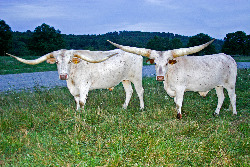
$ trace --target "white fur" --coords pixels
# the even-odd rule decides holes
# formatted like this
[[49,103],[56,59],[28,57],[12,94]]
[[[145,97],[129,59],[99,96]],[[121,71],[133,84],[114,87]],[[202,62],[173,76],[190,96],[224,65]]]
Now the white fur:
[[222,53],[218,54],[201,56],[186,56],[174,58],[177,62],[174,64],[168,64],[169,59],[174,59],[169,52],[165,52],[162,57],[156,54],[150,56],[150,58],[155,59],[156,66],[156,75],[163,76],[165,77],[164,83],[164,87],[168,94],[169,95],[174,98],[177,108],[178,114],[181,114],[181,109],[183,100],[184,92],[187,91],[192,91],[199,92],[201,96],[205,96],[211,89],[215,88],[218,98],[218,104],[214,114],[219,114],[220,109],[222,105],[224,98],[223,88],[226,88],[228,92],[233,110],[233,114],[237,115],[236,106],[236,100],[235,87],[237,71],[237,64],[231,56],[226,55]]
[[[59,76],[67,74],[67,85],[69,90],[74,97],[77,105],[76,109],[84,108],[89,90],[98,89],[110,88],[115,86],[122,82],[126,93],[126,99],[123,107],[127,108],[129,102],[133,91],[131,84],[131,81],[134,85],[140,100],[140,108],[144,109],[143,94],[144,91],[142,85],[142,57],[140,56],[125,52],[119,49],[115,50],[107,51],[97,51],[93,52],[89,51],[86,53],[91,54],[93,53],[95,57],[103,57],[107,55],[118,54],[102,62],[98,63],[90,63],[86,61],[82,60],[77,64],[75,64],[71,61],[74,56],[75,50],[61,50],[53,52],[54,59],[56,58]],[[81,53],[84,54],[84,52]]]

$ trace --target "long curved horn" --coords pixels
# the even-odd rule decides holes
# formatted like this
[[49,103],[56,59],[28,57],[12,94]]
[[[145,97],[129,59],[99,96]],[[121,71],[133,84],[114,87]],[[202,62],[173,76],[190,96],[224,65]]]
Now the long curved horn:
[[104,61],[117,54],[119,53],[115,53],[108,56],[104,58],[100,59],[94,59],[87,56],[83,53],[83,54],[78,51],[79,52],[74,53],[74,56],[86,61],[92,63],[99,63]]
[[35,65],[41,63],[46,60],[50,58],[53,58],[53,54],[51,53],[49,53],[37,59],[33,60],[26,60],[15,56],[8,53],[5,53],[8,55],[16,59],[21,62],[26,64]]
[[215,39],[212,40],[204,44],[197,46],[187,48],[183,48],[177,49],[172,50],[172,54],[174,58],[186,55],[192,54],[200,51],[206,47],[214,41]]
[[140,55],[147,57],[150,57],[151,51],[151,49],[140,48],[127,46],[120,45],[112,42],[108,40],[107,41],[109,42],[113,45],[122,50],[128,52]]

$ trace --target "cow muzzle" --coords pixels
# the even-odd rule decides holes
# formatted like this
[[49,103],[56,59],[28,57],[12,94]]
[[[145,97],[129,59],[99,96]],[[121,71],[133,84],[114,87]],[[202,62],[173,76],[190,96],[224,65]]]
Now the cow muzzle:
[[157,76],[156,79],[158,81],[164,81],[164,79],[165,81],[164,76]]
[[59,77],[61,80],[67,80],[68,79],[68,75],[66,74],[60,74]]

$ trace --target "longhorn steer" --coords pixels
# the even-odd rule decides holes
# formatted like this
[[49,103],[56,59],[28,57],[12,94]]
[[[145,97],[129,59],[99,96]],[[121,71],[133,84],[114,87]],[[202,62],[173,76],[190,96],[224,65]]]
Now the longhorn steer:
[[67,81],[67,86],[70,92],[74,97],[76,102],[76,106],[77,110],[84,107],[87,97],[89,90],[98,89],[110,88],[117,85],[122,82],[126,93],[126,97],[125,102],[123,106],[126,109],[132,95],[133,90],[131,84],[132,81],[134,85],[140,100],[140,108],[144,109],[143,94],[144,91],[142,85],[142,57],[140,56],[125,52],[119,49],[108,51],[97,51],[75,50],[60,50],[49,53],[35,60],[25,60],[15,56],[8,54],[9,55],[24,63],[33,65],[38,64],[46,60],[51,64],[56,63],[59,75],[59,79]]
[[113,45],[123,50],[128,52],[133,53],[147,57],[154,60],[156,64],[155,66],[156,72],[156,79],[159,81],[164,81],[164,88],[169,96],[173,97],[176,104],[177,112],[177,118],[182,119],[181,109],[183,100],[184,92],[187,91],[192,91],[199,92],[201,96],[205,96],[211,89],[215,88],[218,98],[218,104],[216,109],[213,115],[218,115],[224,99],[223,87],[227,89],[229,97],[230,97],[231,105],[230,109],[233,109],[233,114],[237,115],[236,106],[236,100],[235,87],[237,71],[237,67],[236,63],[232,57],[222,53],[218,54],[201,56],[183,56],[190,54],[198,52],[206,47],[215,40],[213,40],[205,44],[193,47],[187,48],[183,48],[165,51],[157,51],[143,48],[139,48],[119,45],[109,41]]

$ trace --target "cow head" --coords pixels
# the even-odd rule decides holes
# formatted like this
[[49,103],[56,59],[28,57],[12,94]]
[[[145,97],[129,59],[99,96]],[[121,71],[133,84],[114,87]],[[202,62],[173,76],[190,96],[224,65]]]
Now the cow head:
[[59,77],[62,80],[67,80],[69,77],[70,70],[72,65],[78,63],[83,60],[92,63],[98,63],[104,61],[113,56],[117,54],[117,53],[110,54],[110,52],[95,51],[81,50],[67,50],[63,49],[61,50],[55,51],[47,54],[37,59],[33,60],[26,60],[12,55],[7,53],[6,54],[17,59],[19,61],[23,63],[33,65],[41,63],[46,60],[48,61],[46,62],[52,64],[56,63],[58,71]]
[[176,62],[175,58],[186,55],[192,54],[200,51],[206,47],[214,41],[214,39],[202,45],[187,48],[183,48],[165,51],[159,51],[143,48],[139,48],[127,46],[120,45],[112,42],[108,40],[111,44],[117,47],[122,50],[132,53],[136,54],[141,55],[150,59],[153,59],[155,63],[156,75],[156,80],[161,81],[165,80],[165,77],[168,67],[169,64],[175,64],[177,61]]

